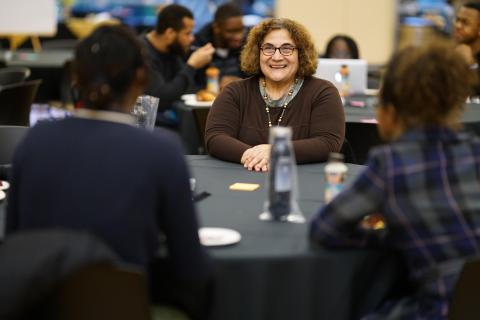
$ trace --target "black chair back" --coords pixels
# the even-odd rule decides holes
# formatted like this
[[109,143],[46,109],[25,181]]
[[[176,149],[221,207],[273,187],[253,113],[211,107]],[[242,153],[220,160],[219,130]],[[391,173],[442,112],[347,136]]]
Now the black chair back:
[[449,308],[448,320],[474,320],[479,319],[480,311],[478,302],[480,289],[480,259],[470,261],[465,264],[461,273],[457,281]]
[[[89,295],[98,299],[97,303],[101,305],[103,301],[110,298],[99,295],[107,292],[113,296],[117,295],[113,290],[118,289],[123,295],[126,288],[133,288],[119,278],[119,284],[111,283],[112,278],[105,273],[105,278],[90,277],[86,278],[82,276],[83,270],[87,271],[101,265],[109,271],[120,261],[117,255],[100,239],[87,232],[62,229],[57,227],[52,229],[20,230],[9,234],[0,246],[0,298],[0,319],[68,319],[61,316],[72,311],[68,303],[79,304],[90,302]],[[76,294],[86,300],[76,302],[69,299]],[[142,297],[147,295],[140,291],[131,293]],[[73,287],[85,291],[70,292]],[[111,316],[102,319],[125,319]],[[126,307],[119,303],[118,307],[123,311]],[[93,316],[82,319],[101,319]],[[61,308],[57,301],[65,301]],[[77,280],[84,280],[83,286]],[[69,319],[80,319],[73,316]],[[122,304],[129,304],[126,300]],[[112,287],[103,288],[103,285]],[[139,299],[133,295],[134,300]]]
[[205,131],[206,123],[210,107],[194,107],[192,110],[193,115],[195,120],[197,132],[198,134],[200,143],[199,154],[204,154],[205,152],[205,141],[204,143]]
[[2,86],[0,86],[0,125],[29,126],[29,118],[31,107],[37,92],[39,86],[42,80],[33,80],[14,84]]
[[106,264],[96,264],[98,265],[89,266],[78,271],[65,279],[57,292],[57,297],[54,301],[54,305],[58,307],[53,318],[59,320],[81,320],[85,319],[96,320],[112,319],[121,320],[128,320],[132,319],[143,320],[147,320],[151,319],[149,300],[145,274],[140,271],[132,269],[124,269]]
[[0,86],[13,84],[16,83],[25,81],[30,75],[30,69],[26,67],[8,67],[0,69]]
[[347,138],[345,138],[343,143],[342,148],[340,152],[341,153],[344,155],[344,162],[348,163],[357,164],[357,160],[353,148]]
[[20,142],[24,137],[28,131],[29,127],[19,126],[0,126],[0,165],[11,164],[13,159],[16,148]]

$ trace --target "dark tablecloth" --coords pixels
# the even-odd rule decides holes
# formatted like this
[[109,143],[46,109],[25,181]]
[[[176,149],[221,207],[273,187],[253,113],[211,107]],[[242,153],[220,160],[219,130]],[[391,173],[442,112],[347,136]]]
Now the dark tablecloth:
[[[243,235],[240,243],[227,247],[209,249],[218,269],[212,319],[276,319],[354,319],[377,306],[391,290],[401,270],[396,256],[385,252],[369,250],[349,250],[333,251],[311,244],[307,236],[309,224],[298,224],[260,221],[257,216],[262,212],[266,191],[266,174],[246,171],[241,165],[214,160],[206,156],[189,156],[189,161],[197,182],[197,192],[207,191],[212,195],[197,204],[201,226],[233,228]],[[305,216],[309,219],[322,204],[324,185],[323,164],[299,166],[299,204]],[[227,188],[235,182],[258,183],[262,186],[254,192],[231,191]],[[361,170],[362,166],[348,165],[349,169],[347,180],[351,180]]]
[[[212,195],[196,203],[201,226],[230,228],[239,231],[243,237],[240,242],[232,246],[209,248],[217,269],[213,305],[213,319],[243,320],[322,319],[357,319],[380,304],[396,285],[401,277],[402,268],[397,256],[393,253],[371,250],[330,250],[311,244],[307,236],[308,224],[259,221],[258,216],[263,211],[263,203],[266,196],[266,174],[248,171],[238,164],[223,162],[204,156],[189,156],[188,160],[197,183],[196,193],[207,191]],[[322,164],[298,166],[299,194],[299,203],[304,215],[309,219],[323,203],[324,180]],[[262,185],[254,192],[230,191],[228,187],[235,182],[256,183]],[[362,166],[348,165],[347,181],[350,182],[362,170]],[[3,234],[3,219],[6,203],[0,201],[0,239]]]

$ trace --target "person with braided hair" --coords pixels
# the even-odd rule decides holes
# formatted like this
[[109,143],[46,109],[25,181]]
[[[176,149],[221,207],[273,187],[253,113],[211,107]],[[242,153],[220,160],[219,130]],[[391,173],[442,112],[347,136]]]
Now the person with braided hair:
[[167,283],[177,290],[174,303],[183,306],[191,318],[199,320],[206,311],[206,304],[201,303],[207,299],[211,272],[210,261],[199,242],[198,227],[189,184],[189,175],[179,142],[165,132],[152,132],[136,127],[134,118],[130,113],[138,95],[142,93],[147,82],[147,73],[142,46],[131,30],[121,26],[102,26],[79,44],[75,51],[74,78],[86,107],[74,112],[74,117],[36,124],[29,132],[14,156],[11,190],[9,194],[6,229],[7,235],[18,231],[56,227],[88,231],[102,239],[126,263],[133,264],[148,271],[152,279],[156,270],[148,270],[163,237],[168,248],[168,259],[160,260],[162,269],[169,270],[162,281],[154,281],[157,291],[168,292]]

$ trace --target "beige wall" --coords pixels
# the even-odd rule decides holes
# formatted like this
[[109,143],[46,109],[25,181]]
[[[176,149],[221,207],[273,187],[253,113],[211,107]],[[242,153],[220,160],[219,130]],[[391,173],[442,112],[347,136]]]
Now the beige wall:
[[359,46],[361,58],[367,59],[371,63],[378,64],[385,63],[391,55],[394,45],[396,21],[396,0],[276,0],[276,16],[290,18],[298,21],[305,25],[310,31],[320,52],[323,53],[326,43],[331,36],[338,33],[348,34],[354,38]]

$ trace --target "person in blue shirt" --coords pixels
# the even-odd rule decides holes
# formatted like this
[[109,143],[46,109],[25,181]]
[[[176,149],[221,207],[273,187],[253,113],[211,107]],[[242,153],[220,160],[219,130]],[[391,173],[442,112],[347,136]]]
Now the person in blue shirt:
[[310,236],[312,240],[331,247],[382,247],[399,250],[407,263],[410,277],[417,290],[409,296],[387,302],[379,309],[364,319],[445,319],[448,313],[448,306],[456,280],[464,262],[480,254],[480,139],[461,131],[459,120],[464,103],[474,79],[468,65],[450,44],[437,43],[424,47],[409,47],[397,53],[388,64],[377,108],[378,127],[381,136],[390,143],[375,148],[370,152],[367,167],[351,185],[320,210],[311,222]]

